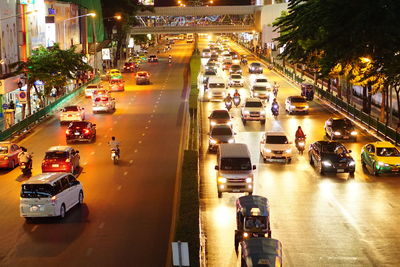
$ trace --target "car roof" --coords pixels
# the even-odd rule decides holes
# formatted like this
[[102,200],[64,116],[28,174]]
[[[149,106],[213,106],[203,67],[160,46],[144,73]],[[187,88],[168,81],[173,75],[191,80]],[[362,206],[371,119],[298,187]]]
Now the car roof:
[[252,62],[251,65],[261,65],[261,63],[257,62]]
[[340,143],[335,141],[330,141],[320,140],[322,141],[317,141],[314,143],[320,143],[318,144],[325,145],[334,144],[343,146],[344,145]]
[[268,136],[286,136],[285,132],[281,131],[267,131],[264,133]]
[[137,72],[137,74],[149,74],[149,72],[147,71],[141,71]]
[[385,141],[378,141],[374,143],[371,143],[376,146],[374,147],[396,147],[396,146],[389,142]]
[[250,159],[250,153],[246,144],[238,143],[234,143],[236,144],[221,144],[220,147],[219,152],[221,156],[221,158],[238,158],[249,157]]
[[39,174],[30,178],[22,184],[51,184],[55,181],[64,176],[68,174],[69,173],[53,172],[48,172],[50,173],[45,173]]
[[288,99],[296,98],[300,98],[305,99],[305,97],[300,95],[297,95],[293,96],[289,96]]
[[242,213],[246,216],[252,216],[252,209],[254,208],[258,208],[260,213],[259,216],[269,216],[269,203],[267,198],[261,196],[253,195],[249,195],[247,196],[243,196],[238,198],[236,202],[237,206],[237,209],[240,209]]
[[222,109],[218,110],[213,110],[212,113],[230,113],[226,110]]
[[70,105],[68,106],[63,107],[66,108],[74,107],[78,108],[80,106],[74,105]]
[[231,126],[224,124],[218,124],[214,126],[213,125],[212,129],[223,128],[228,128],[232,130]]
[[249,98],[251,97],[245,99],[247,100],[244,101],[249,102],[262,102],[261,99],[257,98]]
[[64,151],[66,152],[72,149],[72,147],[68,146],[54,146],[50,147],[47,151],[47,152],[54,151]]
[[225,80],[221,77],[210,77],[209,79],[209,83],[225,83]]

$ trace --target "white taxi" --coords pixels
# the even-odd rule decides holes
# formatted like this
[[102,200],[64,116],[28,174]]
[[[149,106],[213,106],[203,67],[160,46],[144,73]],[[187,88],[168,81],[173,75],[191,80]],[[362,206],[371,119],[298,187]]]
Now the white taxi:
[[62,109],[59,117],[60,123],[61,124],[62,124],[66,122],[79,121],[83,121],[85,118],[85,112],[83,107],[80,107],[75,105],[73,106],[67,106]]

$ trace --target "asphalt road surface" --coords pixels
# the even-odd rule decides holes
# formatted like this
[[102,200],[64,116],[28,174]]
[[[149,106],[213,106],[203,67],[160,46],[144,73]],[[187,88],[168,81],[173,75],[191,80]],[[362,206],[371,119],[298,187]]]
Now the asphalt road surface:
[[[279,162],[264,163],[260,155],[260,141],[264,130],[283,130],[293,143],[296,129],[300,124],[307,136],[307,143],[326,139],[323,127],[325,121],[331,116],[340,116],[317,99],[310,103],[311,109],[309,115],[288,115],[284,110],[284,100],[290,95],[300,95],[300,89],[273,71],[264,69],[264,74],[271,82],[276,81],[280,84],[278,98],[280,113],[277,120],[272,117],[269,104],[267,104],[267,121],[265,126],[257,122],[249,122],[244,126],[240,118],[240,109],[234,107],[230,112],[234,117],[233,128],[236,133],[236,143],[247,143],[251,153],[253,164],[257,165],[254,184],[254,194],[268,197],[270,204],[272,237],[281,241],[283,246],[283,266],[400,266],[400,177],[388,176],[373,177],[362,170],[360,159],[360,152],[363,145],[377,140],[367,132],[361,129],[357,142],[344,142],[345,146],[353,151],[351,154],[356,161],[356,171],[354,179],[347,174],[329,175],[321,176],[310,165],[306,149],[304,155],[299,155],[293,146],[294,156],[290,164]],[[240,261],[234,250],[234,232],[236,228],[235,209],[235,200],[244,194],[232,193],[224,193],[222,198],[218,200],[217,193],[216,172],[213,168],[216,164],[216,155],[207,152],[208,142],[207,134],[209,127],[207,118],[212,110],[224,108],[223,103],[203,102],[202,107],[201,196],[202,219],[207,240],[207,254],[208,266],[240,266]],[[249,94],[248,83],[240,90],[242,97]],[[232,42],[230,45],[241,54],[248,53]],[[245,77],[249,78],[246,68],[243,68]],[[204,38],[201,42],[201,47],[205,46],[206,42]]]
[[[9,171],[0,171],[0,221],[0,266],[165,266],[169,243],[176,184],[176,175],[183,119],[184,102],[182,95],[184,84],[184,72],[190,57],[193,46],[182,42],[172,46],[173,64],[168,66],[167,60],[168,54],[160,54],[160,63],[142,64],[142,69],[151,71],[151,85],[135,85],[133,74],[128,73],[123,75],[126,82],[126,92],[112,93],[117,100],[116,111],[112,114],[92,114],[90,99],[81,98],[72,101],[86,108],[87,119],[97,124],[97,141],[92,144],[71,144],[80,151],[82,170],[78,177],[84,188],[85,198],[83,206],[72,209],[62,221],[51,218],[41,219],[28,223],[19,216],[19,200],[20,186],[24,179],[20,177],[21,172],[19,168]],[[66,144],[65,137],[66,126],[59,126],[59,120],[55,118],[38,127],[34,132],[20,143],[34,153],[33,168],[33,175],[41,172],[40,166],[45,152],[50,146]],[[110,150],[107,143],[113,135],[121,144],[121,157],[119,165],[114,166],[110,157]]]

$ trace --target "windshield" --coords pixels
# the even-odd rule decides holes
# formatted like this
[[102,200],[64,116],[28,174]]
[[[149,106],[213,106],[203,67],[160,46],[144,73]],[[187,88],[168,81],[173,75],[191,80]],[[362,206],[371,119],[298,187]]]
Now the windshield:
[[254,67],[260,67],[261,66],[260,63],[252,63],[251,66]]
[[257,80],[255,81],[259,83],[268,82],[267,79],[263,78],[259,79],[255,79]]
[[255,231],[268,228],[267,227],[267,225],[266,221],[267,217],[259,216],[250,216],[245,218],[245,228],[249,230]]
[[377,150],[377,155],[381,157],[400,157],[400,154],[396,147],[390,147],[382,148],[378,147]]
[[232,65],[231,68],[232,69],[241,69],[240,66],[236,65]]
[[74,111],[78,111],[78,107],[76,106],[68,106],[70,107],[65,107],[64,110],[64,112]]
[[339,146],[335,143],[331,143],[329,144],[322,145],[322,152],[325,153],[335,153],[337,148],[341,147]]
[[96,85],[90,85],[85,88],[87,89],[96,89],[99,87]]
[[227,135],[231,136],[232,135],[232,131],[230,127],[214,127],[212,130],[211,134],[212,136],[221,135]]
[[225,88],[225,84],[223,83],[210,83],[209,86],[211,88]]
[[213,70],[206,70],[205,73],[205,75],[216,75],[215,71]]
[[73,128],[79,127],[83,128],[86,128],[88,125],[88,123],[86,122],[74,122],[70,124],[70,127]]
[[332,127],[337,128],[346,128],[353,127],[353,126],[350,121],[345,119],[340,119],[342,120],[333,120],[332,123]]
[[247,102],[246,101],[245,107],[262,107],[262,103],[257,101],[258,102],[253,101],[255,102],[249,102],[251,101]]
[[291,98],[291,102],[296,103],[306,103],[306,100],[305,99],[301,97],[296,97],[298,98]]
[[8,154],[8,146],[0,146],[0,154]]
[[221,161],[221,170],[231,170],[235,171],[244,170],[251,170],[251,163],[249,158],[222,158]]
[[286,136],[277,136],[269,135],[271,136],[266,136],[266,143],[271,144],[288,144],[288,141]]
[[62,151],[48,151],[50,152],[46,152],[45,157],[45,159],[59,159],[68,158],[68,152]]
[[210,49],[203,49],[203,52],[210,52]]
[[211,116],[212,119],[228,119],[226,120],[230,119],[230,117],[229,113],[224,111],[225,112],[213,112]]
[[253,90],[260,91],[266,91],[266,87],[264,86],[255,86],[254,85]]
[[241,75],[231,75],[231,78],[234,79],[241,79],[242,78]]
[[138,73],[137,75],[142,77],[146,77],[147,75],[147,73]]
[[53,187],[49,184],[24,184],[22,185],[21,196],[23,198],[47,198],[51,197],[54,193],[55,191]]

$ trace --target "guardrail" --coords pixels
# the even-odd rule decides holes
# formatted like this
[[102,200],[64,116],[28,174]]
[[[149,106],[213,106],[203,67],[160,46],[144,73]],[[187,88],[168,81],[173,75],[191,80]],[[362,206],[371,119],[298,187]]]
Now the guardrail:
[[15,134],[24,130],[28,129],[28,127],[38,122],[48,114],[59,107],[60,105],[74,97],[80,93],[88,84],[93,82],[99,79],[97,76],[96,78],[86,83],[68,94],[64,95],[45,107],[29,116],[17,123],[6,129],[0,133],[0,141],[3,141],[9,138]]

